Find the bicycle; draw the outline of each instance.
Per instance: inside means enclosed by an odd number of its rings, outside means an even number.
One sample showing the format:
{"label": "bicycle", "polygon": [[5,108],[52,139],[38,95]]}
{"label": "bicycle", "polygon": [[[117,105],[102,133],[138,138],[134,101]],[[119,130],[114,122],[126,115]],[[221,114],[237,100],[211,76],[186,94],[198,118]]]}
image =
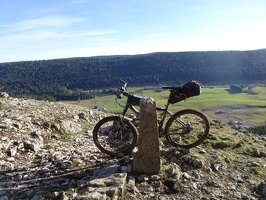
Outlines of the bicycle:
{"label": "bicycle", "polygon": [[[208,120],[203,113],[192,109],[187,109],[179,111],[173,114],[168,111],[169,105],[176,103],[192,96],[196,96],[200,94],[202,85],[200,82],[193,80],[182,86],[163,86],[162,89],[171,91],[170,92],[165,108],[156,107],[156,110],[159,115],[157,119],[158,123],[158,133],[159,137],[164,136],[171,146],[189,149],[197,146],[205,140],[209,132],[209,124]],[[134,106],[140,106],[140,101],[143,97],[129,93],[127,90],[127,82],[120,80],[124,85],[113,93],[116,95],[116,103],[126,95],[127,98],[126,104],[121,115],[113,116],[109,116],[102,119],[96,124],[93,130],[93,140],[98,149],[102,152],[112,156],[122,154],[123,155],[127,155],[137,146],[138,136],[138,128],[137,130],[139,111]],[[128,109],[130,109],[135,115],[133,119],[126,116]]]}

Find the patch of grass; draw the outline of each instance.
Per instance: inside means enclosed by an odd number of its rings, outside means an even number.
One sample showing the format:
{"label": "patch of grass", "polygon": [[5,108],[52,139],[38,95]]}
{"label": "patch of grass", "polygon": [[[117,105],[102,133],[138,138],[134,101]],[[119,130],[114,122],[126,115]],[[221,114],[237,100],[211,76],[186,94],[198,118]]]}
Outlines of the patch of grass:
{"label": "patch of grass", "polygon": [[[253,124],[257,125],[263,122],[266,111],[266,92],[265,87],[257,87],[253,88],[254,94],[243,93],[231,94],[227,91],[229,88],[215,87],[213,88],[203,88],[200,96],[196,96],[172,105],[169,108],[170,111],[175,112],[180,110],[189,108],[192,109],[200,110],[223,107],[239,108],[244,107],[253,109],[239,109],[230,115],[237,117],[249,124]],[[84,101],[79,104],[89,108],[99,107],[103,107],[107,109],[111,113],[122,113],[123,108],[116,104],[115,95],[108,95],[104,96],[99,96],[92,100]],[[144,90],[140,87],[133,87],[128,89],[128,91],[136,95],[154,98],[157,107],[164,107],[167,101],[170,92],[166,90],[159,92],[152,90]],[[126,102],[126,97],[119,101],[124,106]]]}

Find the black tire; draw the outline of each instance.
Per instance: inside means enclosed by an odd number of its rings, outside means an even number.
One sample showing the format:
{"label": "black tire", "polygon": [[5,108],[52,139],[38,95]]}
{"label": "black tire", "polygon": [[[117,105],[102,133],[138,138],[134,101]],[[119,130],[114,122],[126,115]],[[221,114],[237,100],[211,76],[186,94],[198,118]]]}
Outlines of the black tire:
{"label": "black tire", "polygon": [[100,151],[107,154],[112,156],[119,155],[124,154],[122,155],[127,155],[131,153],[131,152],[137,144],[137,138],[138,136],[136,127],[129,121],[118,116],[110,116],[100,120],[95,126],[93,130],[93,139],[95,144]]}
{"label": "black tire", "polygon": [[167,121],[165,129],[165,136],[167,140],[172,146],[189,149],[199,145],[200,144],[205,140],[209,132],[209,123],[207,118],[202,113],[195,110],[188,109],[184,110],[183,110],[176,113]]}

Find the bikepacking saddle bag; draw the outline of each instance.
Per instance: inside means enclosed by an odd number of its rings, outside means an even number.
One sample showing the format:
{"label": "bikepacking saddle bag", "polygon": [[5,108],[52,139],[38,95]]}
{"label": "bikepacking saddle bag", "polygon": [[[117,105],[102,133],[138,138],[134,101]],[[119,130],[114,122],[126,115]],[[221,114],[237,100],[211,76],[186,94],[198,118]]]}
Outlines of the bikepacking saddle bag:
{"label": "bikepacking saddle bag", "polygon": [[169,103],[173,104],[191,97],[200,95],[201,91],[202,85],[199,81],[193,80],[191,80],[185,84],[175,89],[172,89],[170,93],[169,99]]}

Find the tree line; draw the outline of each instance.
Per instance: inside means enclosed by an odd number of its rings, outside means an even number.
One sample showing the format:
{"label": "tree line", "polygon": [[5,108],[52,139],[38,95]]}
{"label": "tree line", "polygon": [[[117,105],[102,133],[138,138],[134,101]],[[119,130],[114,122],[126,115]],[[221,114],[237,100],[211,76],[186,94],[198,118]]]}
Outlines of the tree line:
{"label": "tree line", "polygon": [[100,88],[105,88],[118,87],[120,77],[133,86],[136,85],[165,84],[178,85],[186,82],[192,79],[200,80],[203,84],[214,83],[222,83],[246,81],[261,81],[265,80],[266,74],[266,49],[261,50],[247,51],[217,51],[195,52],[176,52],[156,53],[137,55],[111,56],[102,56],[61,59],[30,61],[0,63],[0,91],[6,92],[15,97],[28,97],[37,99],[60,100],[81,100],[95,97],[95,92]]}

